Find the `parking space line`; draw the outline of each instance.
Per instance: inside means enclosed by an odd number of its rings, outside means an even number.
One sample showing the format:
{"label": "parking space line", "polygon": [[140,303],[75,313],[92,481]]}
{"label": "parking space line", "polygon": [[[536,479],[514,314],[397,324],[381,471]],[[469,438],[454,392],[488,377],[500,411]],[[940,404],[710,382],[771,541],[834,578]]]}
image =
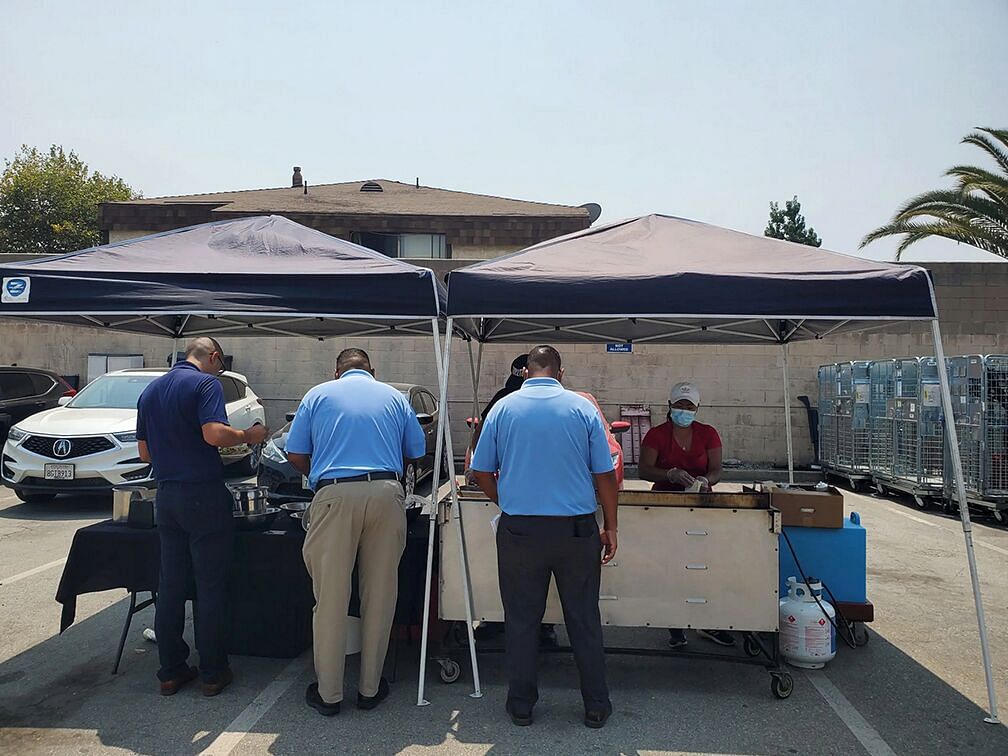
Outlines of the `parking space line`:
{"label": "parking space line", "polygon": [[306,670],[312,659],[311,653],[306,653],[290,662],[227,727],[207,748],[200,752],[199,756],[228,756],[240,742],[279,699]]}
{"label": "parking space line", "polygon": [[[947,528],[936,522],[932,522],[903,511],[897,508],[883,505],[882,508],[889,512],[912,520],[919,523],[950,533],[956,532],[957,530],[961,532],[961,528]],[[988,549],[1003,555],[1008,556],[1008,550],[998,546],[977,539],[974,532],[973,542],[977,546]]]}
{"label": "parking space line", "polygon": [[895,753],[876,730],[869,724],[853,705],[826,676],[823,672],[809,672],[803,674],[811,683],[871,756],[895,756]]}
{"label": "parking space line", "polygon": [[63,565],[68,558],[64,557],[15,575],[0,581],[0,585],[9,585],[57,566]]}
{"label": "parking space line", "polygon": [[942,529],[940,525],[925,519],[901,510],[895,507],[884,505],[881,507],[886,511],[906,518],[927,526],[930,527]]}

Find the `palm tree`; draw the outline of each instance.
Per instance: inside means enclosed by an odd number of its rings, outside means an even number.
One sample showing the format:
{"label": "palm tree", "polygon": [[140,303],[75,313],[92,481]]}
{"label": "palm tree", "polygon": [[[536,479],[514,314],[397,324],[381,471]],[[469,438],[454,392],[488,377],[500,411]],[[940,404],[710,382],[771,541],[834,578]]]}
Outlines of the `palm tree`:
{"label": "palm tree", "polygon": [[896,213],[890,222],[866,235],[860,244],[861,248],[878,239],[890,236],[905,235],[896,252],[896,260],[912,244],[925,238],[935,236],[970,245],[1008,259],[1008,129],[979,128],[961,141],[979,147],[997,163],[997,171],[967,165],[951,167],[945,174],[956,179],[956,188],[928,191],[906,202]]}

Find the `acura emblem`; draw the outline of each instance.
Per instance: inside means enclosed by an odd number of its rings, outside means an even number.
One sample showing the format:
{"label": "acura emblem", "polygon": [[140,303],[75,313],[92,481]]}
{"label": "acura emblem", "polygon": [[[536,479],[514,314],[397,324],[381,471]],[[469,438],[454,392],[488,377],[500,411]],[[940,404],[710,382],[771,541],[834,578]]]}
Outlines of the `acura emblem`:
{"label": "acura emblem", "polygon": [[53,453],[56,457],[63,458],[67,457],[70,453],[72,448],[71,441],[67,439],[59,439],[53,443]]}

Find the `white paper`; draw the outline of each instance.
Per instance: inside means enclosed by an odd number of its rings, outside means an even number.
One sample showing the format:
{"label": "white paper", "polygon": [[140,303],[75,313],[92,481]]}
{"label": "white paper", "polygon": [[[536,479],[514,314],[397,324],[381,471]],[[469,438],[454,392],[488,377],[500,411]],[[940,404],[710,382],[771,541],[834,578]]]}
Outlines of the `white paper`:
{"label": "white paper", "polygon": [[492,531],[496,536],[498,525],[501,517],[501,513],[491,519],[490,524]]}

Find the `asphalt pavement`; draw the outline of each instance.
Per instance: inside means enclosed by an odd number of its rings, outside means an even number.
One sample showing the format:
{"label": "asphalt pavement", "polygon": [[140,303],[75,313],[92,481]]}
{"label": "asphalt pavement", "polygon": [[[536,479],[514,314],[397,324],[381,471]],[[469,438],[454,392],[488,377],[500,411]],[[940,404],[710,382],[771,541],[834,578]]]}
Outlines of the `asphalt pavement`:
{"label": "asphalt pavement", "polygon": [[[532,727],[514,728],[503,710],[506,674],[500,654],[480,655],[483,698],[475,699],[468,664],[455,685],[441,684],[434,666],[428,675],[428,706],[416,707],[417,646],[403,648],[390,700],[368,713],[352,707],[352,692],[341,715],[325,720],[303,704],[304,688],[313,679],[310,653],[293,660],[232,657],[236,682],[216,699],[205,699],[192,687],[169,699],[158,695],[156,647],[142,638],[142,629],[153,624],[152,608],[135,617],[119,676],[109,674],[127,606],[124,590],[87,595],[78,601],[77,623],[58,635],[60,607],[53,598],[74,531],[110,516],[110,500],[65,497],[46,505],[21,504],[7,489],[0,489],[0,753],[25,754],[75,753],[212,754],[397,753],[733,753],[1008,754],[1008,729],[983,722],[987,700],[960,521],[903,502],[846,493],[847,509],[859,512],[868,531],[869,595],[877,610],[868,645],[854,650],[843,647],[824,671],[794,671],[795,693],[784,702],[771,696],[768,674],[761,668],[688,659],[610,656],[607,667],[616,711],[605,730],[584,728],[573,660],[566,653],[542,656],[541,698]],[[1008,530],[980,520],[974,531],[999,695],[1008,707]],[[660,649],[667,635],[659,629],[606,629],[608,643]],[[351,656],[346,690],[354,691],[357,664]],[[690,634],[690,648],[708,651],[710,644]]]}

